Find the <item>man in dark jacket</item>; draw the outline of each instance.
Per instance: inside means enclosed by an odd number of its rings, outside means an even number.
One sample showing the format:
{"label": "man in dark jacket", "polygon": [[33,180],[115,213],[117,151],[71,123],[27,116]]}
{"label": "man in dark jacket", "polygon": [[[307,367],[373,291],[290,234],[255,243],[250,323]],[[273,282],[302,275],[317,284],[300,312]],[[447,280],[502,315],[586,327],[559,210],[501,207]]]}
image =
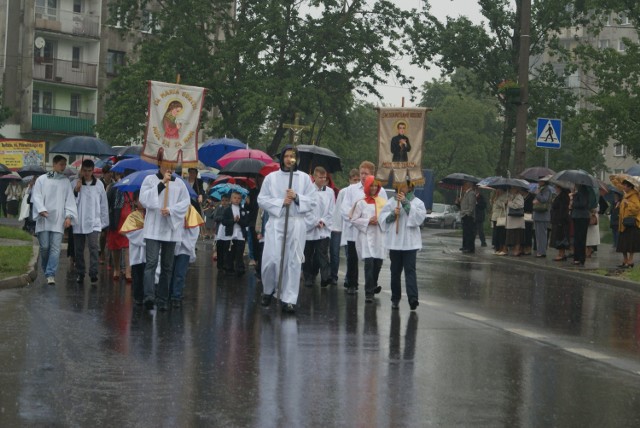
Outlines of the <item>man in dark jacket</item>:
{"label": "man in dark jacket", "polygon": [[486,200],[482,194],[476,186],[475,191],[476,196],[475,217],[475,222],[476,226],[477,234],[481,242],[481,247],[487,247],[486,240],[484,230],[484,223],[486,215]]}
{"label": "man in dark jacket", "polygon": [[231,192],[230,204],[225,210],[223,214],[222,223],[226,239],[230,241],[228,257],[225,254],[225,269],[227,273],[235,273],[241,277],[245,272],[245,267],[243,258],[246,238],[247,238],[247,228],[249,224],[249,213],[241,205],[242,195],[238,192]]}

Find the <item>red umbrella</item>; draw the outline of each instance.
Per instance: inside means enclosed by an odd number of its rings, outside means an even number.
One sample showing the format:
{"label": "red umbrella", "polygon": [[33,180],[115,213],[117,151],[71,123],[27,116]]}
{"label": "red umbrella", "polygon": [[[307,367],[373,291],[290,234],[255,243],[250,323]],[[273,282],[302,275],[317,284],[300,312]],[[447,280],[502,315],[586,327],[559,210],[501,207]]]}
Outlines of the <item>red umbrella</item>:
{"label": "red umbrella", "polygon": [[226,175],[219,175],[217,179],[212,182],[211,185],[212,186],[223,183],[236,184],[243,184],[250,188],[255,188],[256,184],[255,180],[245,177],[233,177]]}
{"label": "red umbrella", "polygon": [[235,160],[251,158],[249,159],[256,159],[268,164],[274,160],[269,155],[264,152],[260,150],[252,149],[240,149],[229,153],[218,159],[217,163],[224,168],[227,164]]}
{"label": "red umbrella", "polygon": [[263,166],[259,172],[260,175],[265,176],[272,172],[274,172],[280,169],[280,164],[277,162],[273,162]]}

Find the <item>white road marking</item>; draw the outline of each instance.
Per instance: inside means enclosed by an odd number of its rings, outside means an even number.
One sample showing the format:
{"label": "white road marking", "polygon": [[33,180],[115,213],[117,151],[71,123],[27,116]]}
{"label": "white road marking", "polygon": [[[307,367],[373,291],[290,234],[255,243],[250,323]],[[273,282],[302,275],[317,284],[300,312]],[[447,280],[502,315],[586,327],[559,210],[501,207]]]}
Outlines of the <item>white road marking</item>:
{"label": "white road marking", "polygon": [[547,336],[535,333],[534,332],[523,329],[513,328],[506,328],[505,330],[514,334],[528,338],[537,340],[540,339],[545,339]]}

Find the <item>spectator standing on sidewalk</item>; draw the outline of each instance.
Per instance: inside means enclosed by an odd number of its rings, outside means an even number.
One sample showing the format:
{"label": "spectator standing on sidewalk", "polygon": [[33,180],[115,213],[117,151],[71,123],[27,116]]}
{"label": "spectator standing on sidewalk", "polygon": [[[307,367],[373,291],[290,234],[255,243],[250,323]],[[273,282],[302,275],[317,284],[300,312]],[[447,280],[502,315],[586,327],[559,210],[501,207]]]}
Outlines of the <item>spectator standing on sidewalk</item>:
{"label": "spectator standing on sidewalk", "polygon": [[481,247],[487,247],[486,240],[484,229],[484,220],[485,222],[487,204],[484,195],[481,193],[479,188],[475,186],[476,203],[475,212],[475,227],[479,238],[481,243]]}

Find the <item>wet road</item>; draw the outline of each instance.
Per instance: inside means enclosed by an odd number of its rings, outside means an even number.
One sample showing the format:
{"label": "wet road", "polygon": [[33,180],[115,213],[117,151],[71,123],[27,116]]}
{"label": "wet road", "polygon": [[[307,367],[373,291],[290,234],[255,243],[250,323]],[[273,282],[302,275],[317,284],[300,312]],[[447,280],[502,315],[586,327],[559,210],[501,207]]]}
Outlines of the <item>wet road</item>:
{"label": "wet road", "polygon": [[390,310],[387,261],[380,276],[384,289],[376,303],[365,305],[363,292],[356,297],[346,295],[341,287],[302,289],[297,316],[283,316],[275,305],[265,310],[259,306],[260,289],[251,275],[242,279],[219,277],[209,262],[210,242],[201,244],[197,263],[190,268],[184,308],[159,315],[134,308],[128,284],[109,282],[106,270],[97,285],[79,285],[66,280],[68,265],[61,266],[56,287],[42,286],[42,280],[23,290],[0,291],[0,426],[245,426],[268,427],[293,426],[527,426],[638,426],[640,422],[640,352],[638,348],[640,294],[587,279],[568,268],[564,271],[484,254],[464,257],[456,251],[460,240],[439,236],[439,231],[424,230],[427,249],[419,254],[420,307],[412,313],[404,299],[398,312]]}

